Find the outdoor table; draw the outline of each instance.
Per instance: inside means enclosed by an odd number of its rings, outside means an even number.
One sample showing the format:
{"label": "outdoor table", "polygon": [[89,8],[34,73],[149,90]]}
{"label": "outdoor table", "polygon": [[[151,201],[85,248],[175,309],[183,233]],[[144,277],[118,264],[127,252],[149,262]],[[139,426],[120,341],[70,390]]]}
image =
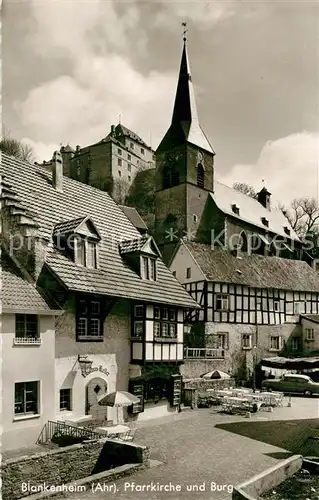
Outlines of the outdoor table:
{"label": "outdoor table", "polygon": [[105,435],[108,436],[112,435],[113,436],[120,436],[121,434],[125,434],[130,431],[130,427],[123,425],[114,425],[116,426],[101,427],[97,427],[94,431]]}
{"label": "outdoor table", "polygon": [[218,396],[229,396],[233,395],[234,391],[232,390],[217,390],[211,389],[206,392],[213,392]]}
{"label": "outdoor table", "polygon": [[[245,411],[249,411],[253,410],[254,411],[259,410],[262,404],[262,401],[260,401],[254,400],[252,396],[244,397],[238,397],[235,396],[231,397],[225,397],[224,400],[223,405],[225,410],[228,411],[232,412],[236,411],[236,410],[240,412]],[[254,410],[254,405],[256,405],[255,409]]]}

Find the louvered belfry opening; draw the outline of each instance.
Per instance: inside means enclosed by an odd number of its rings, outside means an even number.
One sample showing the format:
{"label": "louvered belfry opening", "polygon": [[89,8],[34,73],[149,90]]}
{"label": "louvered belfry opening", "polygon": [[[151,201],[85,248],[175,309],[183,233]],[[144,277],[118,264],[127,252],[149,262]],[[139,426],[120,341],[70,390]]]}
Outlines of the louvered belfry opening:
{"label": "louvered belfry opening", "polygon": [[201,188],[204,188],[205,182],[205,174],[203,165],[200,162],[197,167],[197,186]]}

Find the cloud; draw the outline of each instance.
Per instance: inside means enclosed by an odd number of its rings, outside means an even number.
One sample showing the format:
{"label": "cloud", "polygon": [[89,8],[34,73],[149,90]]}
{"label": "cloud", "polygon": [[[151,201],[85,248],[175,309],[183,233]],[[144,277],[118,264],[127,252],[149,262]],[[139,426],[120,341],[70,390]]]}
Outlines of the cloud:
{"label": "cloud", "polygon": [[[227,175],[219,178],[224,183],[230,185],[237,181],[249,183],[258,190],[262,185],[263,179],[267,188],[272,192],[274,203],[279,201],[289,205],[293,198],[308,197],[313,197],[319,200],[319,134],[305,131],[300,133],[296,133],[274,141],[267,142],[262,149],[258,158],[255,164],[247,165],[234,165]],[[218,166],[216,174],[218,178]]]}
{"label": "cloud", "polygon": [[40,142],[36,142],[29,138],[23,138],[21,142],[30,146],[31,146],[35,154],[35,161],[42,163],[44,160],[47,161],[51,159],[54,151],[58,150],[60,148],[59,144],[52,143],[50,144],[45,144]]}
{"label": "cloud", "polygon": [[165,26],[175,30],[179,23],[183,21],[191,21],[199,30],[206,30],[211,28],[215,24],[224,20],[233,15],[238,7],[238,2],[221,0],[210,2],[206,0],[189,1],[179,0],[174,0],[173,2],[169,2],[166,0],[159,0],[158,4],[160,8],[154,20],[155,26]]}
{"label": "cloud", "polygon": [[31,89],[23,102],[14,102],[14,108],[18,113],[22,123],[35,144],[65,143],[85,145],[98,141],[109,133],[111,124],[117,121],[120,114],[122,123],[136,131],[148,142],[150,138],[150,131],[155,130],[153,137],[153,144],[158,143],[168,124],[176,82],[176,76],[155,71],[144,74],[132,65],[130,51],[145,50],[145,38],[143,29],[137,29],[140,22],[140,15],[135,1],[127,3],[121,13],[117,10],[114,2],[94,0],[87,2],[77,2],[75,11],[73,1],[66,0],[62,3],[50,0],[44,4],[33,0],[32,6],[36,29],[30,34],[29,43],[37,52],[39,57],[54,58],[66,58],[70,60],[70,69],[69,74],[60,75],[42,83]]}

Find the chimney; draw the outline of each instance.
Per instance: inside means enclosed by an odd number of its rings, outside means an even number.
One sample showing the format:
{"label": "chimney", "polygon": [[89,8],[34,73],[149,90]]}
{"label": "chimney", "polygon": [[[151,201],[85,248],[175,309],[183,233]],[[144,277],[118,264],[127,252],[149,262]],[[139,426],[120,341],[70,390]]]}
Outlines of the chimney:
{"label": "chimney", "polygon": [[262,204],[266,209],[270,211],[271,205],[270,201],[271,199],[271,193],[264,187],[263,187],[260,192],[257,193],[257,198],[258,202]]}
{"label": "chimney", "polygon": [[113,138],[115,135],[115,126],[113,125],[111,125],[111,134],[110,134]]}
{"label": "chimney", "polygon": [[63,192],[63,165],[62,156],[60,152],[59,151],[55,151],[53,155],[52,162],[52,184],[55,189],[59,192]]}
{"label": "chimney", "polygon": [[81,148],[80,145],[77,145],[76,148],[76,152],[79,152]]}

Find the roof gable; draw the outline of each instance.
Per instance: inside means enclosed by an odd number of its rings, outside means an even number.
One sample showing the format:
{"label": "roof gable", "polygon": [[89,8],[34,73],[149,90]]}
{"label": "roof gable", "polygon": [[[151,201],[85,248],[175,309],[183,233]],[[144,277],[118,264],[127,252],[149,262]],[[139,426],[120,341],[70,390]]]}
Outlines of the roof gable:
{"label": "roof gable", "polygon": [[124,241],[120,242],[119,246],[121,255],[132,253],[141,253],[161,258],[161,254],[157,246],[153,237],[148,235],[141,236],[142,237]]}
{"label": "roof gable", "polygon": [[101,238],[100,234],[89,215],[84,217],[82,217],[58,223],[54,227],[53,236],[61,235],[65,235],[66,236],[72,233],[100,240]]}

